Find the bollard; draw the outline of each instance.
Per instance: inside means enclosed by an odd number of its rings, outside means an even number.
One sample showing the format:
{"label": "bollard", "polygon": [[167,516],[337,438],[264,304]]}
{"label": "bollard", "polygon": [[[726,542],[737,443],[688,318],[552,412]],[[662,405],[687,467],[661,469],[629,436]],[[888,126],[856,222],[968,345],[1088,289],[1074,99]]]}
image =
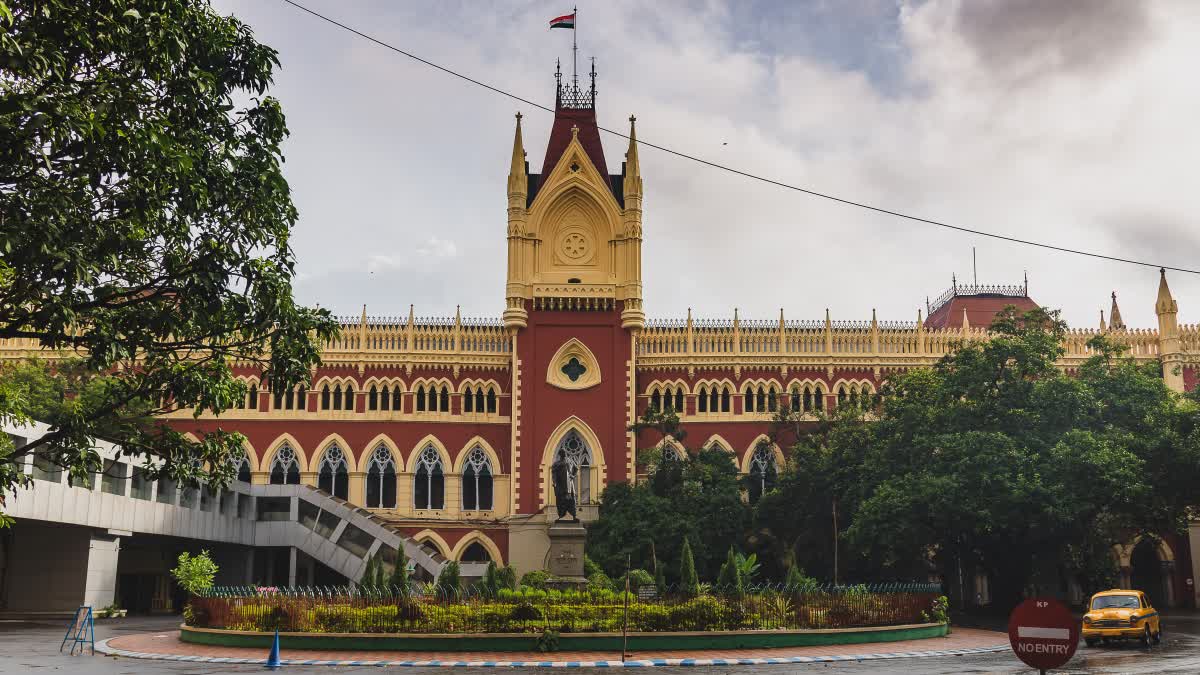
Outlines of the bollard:
{"label": "bollard", "polygon": [[278,629],[276,629],[273,642],[265,667],[269,669],[279,669],[282,665],[280,659],[280,646]]}

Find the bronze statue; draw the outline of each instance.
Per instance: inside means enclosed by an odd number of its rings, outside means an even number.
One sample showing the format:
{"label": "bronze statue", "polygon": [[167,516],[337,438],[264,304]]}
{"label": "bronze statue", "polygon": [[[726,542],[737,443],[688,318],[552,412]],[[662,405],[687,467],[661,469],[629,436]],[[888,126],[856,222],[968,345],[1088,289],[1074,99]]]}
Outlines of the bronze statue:
{"label": "bronze statue", "polygon": [[559,452],[551,468],[551,473],[559,522],[565,519],[569,513],[571,522],[579,522],[576,505],[575,468],[572,463],[565,457],[565,453]]}

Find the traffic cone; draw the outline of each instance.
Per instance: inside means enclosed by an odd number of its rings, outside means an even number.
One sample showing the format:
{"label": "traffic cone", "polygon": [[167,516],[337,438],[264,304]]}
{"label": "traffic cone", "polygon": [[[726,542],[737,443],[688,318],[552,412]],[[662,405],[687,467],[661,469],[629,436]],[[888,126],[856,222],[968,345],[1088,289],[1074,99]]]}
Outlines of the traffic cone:
{"label": "traffic cone", "polygon": [[271,669],[279,669],[282,665],[280,658],[280,644],[278,631],[276,629],[273,642],[265,667]]}

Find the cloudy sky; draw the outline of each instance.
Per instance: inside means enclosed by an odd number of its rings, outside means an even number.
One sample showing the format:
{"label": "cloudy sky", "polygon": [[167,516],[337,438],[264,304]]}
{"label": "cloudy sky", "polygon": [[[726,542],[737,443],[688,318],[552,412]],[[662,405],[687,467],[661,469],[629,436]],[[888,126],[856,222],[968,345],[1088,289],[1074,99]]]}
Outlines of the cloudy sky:
{"label": "cloudy sky", "polygon": [[[580,58],[597,57],[600,125],[621,128],[636,113],[639,137],[750,172],[892,209],[1007,235],[1182,267],[1200,268],[1200,192],[1196,182],[1200,143],[1200,91],[1194,69],[1200,58],[1200,2],[929,1],[689,2],[581,1],[579,12]],[[219,11],[238,15],[281,54],[273,94],[282,101],[291,129],[285,170],[301,214],[293,245],[299,258],[298,298],[344,314],[403,315],[414,302],[418,315],[498,316],[503,309],[506,180],[515,111],[523,112],[530,164],[540,166],[552,116],[443,74],[306,15],[278,0],[214,0]],[[980,283],[1018,283],[1027,270],[1033,299],[1061,310],[1072,325],[1094,326],[1114,289],[1128,324],[1151,327],[1158,270],[1083,258],[961,234],[831,203],[742,178],[645,148],[644,274],[647,315],[729,317],[737,306],[745,318],[820,318],[828,307],[835,319],[915,319],[918,308],[949,286],[951,274],[970,281],[974,245]],[[300,0],[305,4],[389,43],[535,101],[553,105],[554,59],[570,60],[571,33],[546,28],[548,19],[570,11],[571,2],[502,2]],[[1169,274],[1184,322],[1200,320],[1200,275]],[[626,144],[604,136],[609,167],[618,167]]]}

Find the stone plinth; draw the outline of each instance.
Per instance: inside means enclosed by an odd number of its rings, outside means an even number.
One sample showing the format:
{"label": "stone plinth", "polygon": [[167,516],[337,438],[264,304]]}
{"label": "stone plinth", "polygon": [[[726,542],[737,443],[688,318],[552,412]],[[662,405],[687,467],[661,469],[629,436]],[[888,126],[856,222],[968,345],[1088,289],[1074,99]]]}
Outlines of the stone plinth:
{"label": "stone plinth", "polygon": [[586,584],[584,573],[584,559],[586,536],[586,528],[579,522],[554,521],[549,528],[550,546],[547,561],[547,572],[569,585]]}

